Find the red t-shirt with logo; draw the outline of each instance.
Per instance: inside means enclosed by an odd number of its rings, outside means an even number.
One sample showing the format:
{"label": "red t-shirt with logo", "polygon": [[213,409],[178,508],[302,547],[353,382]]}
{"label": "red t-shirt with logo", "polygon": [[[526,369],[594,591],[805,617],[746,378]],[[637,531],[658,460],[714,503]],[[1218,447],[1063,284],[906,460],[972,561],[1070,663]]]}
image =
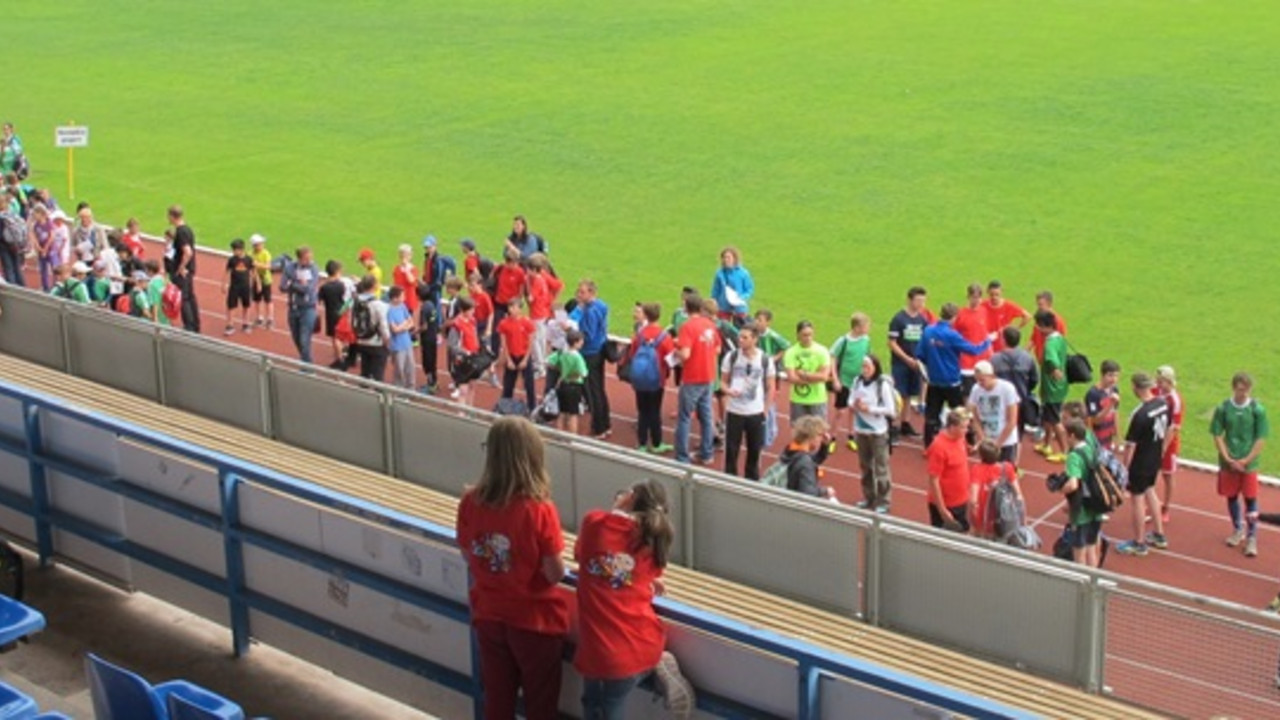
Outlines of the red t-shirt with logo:
{"label": "red t-shirt with logo", "polygon": [[468,353],[477,353],[480,349],[476,319],[465,315],[460,315],[447,322],[446,328],[452,327],[458,331],[460,344],[463,350]]}
{"label": "red t-shirt with logo", "polygon": [[996,332],[998,337],[993,341],[992,354],[1006,349],[1001,331],[1012,324],[1017,320],[1025,316],[1025,310],[1020,306],[1006,298],[999,307],[994,306],[989,300],[984,302],[982,306],[986,314],[988,328],[990,332]]}
{"label": "red t-shirt with logo", "polygon": [[523,292],[526,281],[526,271],[518,265],[503,264],[500,269],[496,268],[497,278],[494,294],[494,302],[503,306],[516,298],[520,297]]}
{"label": "red t-shirt with logo", "polygon": [[415,317],[420,304],[417,292],[418,280],[416,268],[412,264],[406,265],[401,264],[395,267],[393,271],[393,282],[394,286],[402,288],[404,295],[404,303]]}
{"label": "red t-shirt with logo", "polygon": [[469,294],[474,304],[475,319],[478,326],[485,326],[488,320],[494,313],[494,305],[493,300],[487,292],[481,291],[476,291]]}
{"label": "red t-shirt with logo", "polygon": [[[928,475],[939,477],[943,504],[949,508],[967,504],[970,490],[970,482],[969,461],[963,435],[953,439],[944,431],[936,436],[926,453]],[[928,495],[929,502],[935,504],[937,499],[930,488]]]}
{"label": "red t-shirt with logo", "polygon": [[536,329],[534,322],[526,317],[514,318],[516,317],[508,316],[499,322],[496,329],[505,341],[509,355],[515,358],[523,358],[528,355],[533,337]]}
{"label": "red t-shirt with logo", "polygon": [[552,502],[521,498],[514,499],[504,507],[487,507],[476,501],[473,491],[468,491],[460,501],[456,523],[458,544],[468,564],[472,580],[470,599],[472,621],[483,620],[502,622],[517,628],[547,634],[563,634],[569,630],[568,596],[557,584],[549,582],[542,571],[542,558],[561,554],[563,547],[563,537],[557,511]]}
{"label": "red t-shirt with logo", "polygon": [[529,273],[528,285],[529,289],[529,315],[534,321],[550,319],[553,315],[553,305],[556,297],[563,289],[564,285],[563,281],[556,277],[544,272]]}
{"label": "red t-shirt with logo", "polygon": [[653,608],[653,583],[663,572],[655,566],[650,548],[636,543],[637,522],[626,514],[595,509],[584,516],[575,548],[575,558],[579,564],[579,580],[577,593],[579,636],[573,666],[587,678],[620,679],[650,670],[657,665],[665,646],[665,631]]}
{"label": "red t-shirt with logo", "polygon": [[[966,307],[959,310],[953,322],[954,329],[969,342],[975,345],[979,345],[985,341],[990,332],[988,328],[988,317],[984,308],[981,304],[976,310]],[[992,351],[990,347],[986,352],[978,355],[971,355],[963,352],[959,353],[959,366],[962,371],[972,371],[977,362],[988,358],[992,355]]]}
{"label": "red t-shirt with logo", "polygon": [[711,319],[699,314],[688,319],[681,327],[677,340],[677,348],[690,350],[690,355],[683,363],[682,383],[691,384],[708,384],[713,382],[716,374],[716,368],[720,345],[719,331]]}

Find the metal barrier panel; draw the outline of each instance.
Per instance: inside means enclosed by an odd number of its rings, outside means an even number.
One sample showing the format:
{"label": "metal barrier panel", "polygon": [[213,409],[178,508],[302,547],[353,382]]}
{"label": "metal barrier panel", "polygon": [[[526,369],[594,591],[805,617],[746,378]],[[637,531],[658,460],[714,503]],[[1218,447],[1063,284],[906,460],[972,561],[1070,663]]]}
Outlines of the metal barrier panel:
{"label": "metal barrier panel", "polygon": [[276,367],[270,370],[274,415],[272,426],[278,440],[378,472],[386,472],[384,453],[384,428],[382,396],[374,391],[337,383],[327,379]]}
{"label": "metal barrier panel", "polygon": [[657,480],[666,491],[668,503],[668,516],[675,531],[675,541],[671,547],[670,562],[681,565],[687,564],[684,542],[685,533],[690,531],[684,522],[685,514],[683,495],[684,475],[663,466],[619,453],[592,449],[577,444],[573,453],[573,467],[575,502],[580,518],[592,509],[610,509],[618,491],[649,479]]}
{"label": "metal barrier panel", "polygon": [[62,315],[61,302],[53,298],[5,286],[0,291],[0,305],[3,309],[3,319],[0,323],[0,351],[48,367],[66,371],[65,337],[62,331]]}
{"label": "metal barrier panel", "polygon": [[265,428],[264,408],[268,407],[263,397],[262,362],[255,356],[234,350],[225,344],[215,345],[185,333],[162,333],[160,345],[165,392],[165,404],[185,410],[256,433],[262,433]]}
{"label": "metal barrier panel", "polygon": [[574,459],[577,449],[566,444],[549,441],[544,442],[546,468],[551,478],[551,500],[556,505],[560,518],[562,529],[571,532],[576,532],[582,515],[588,508],[578,505],[576,491],[578,481],[574,471]]}
{"label": "metal barrier panel", "polygon": [[784,493],[772,492],[747,485],[745,481],[723,481],[694,474],[693,502],[694,568],[848,616],[860,614],[858,530],[861,523],[850,514],[820,507],[819,503],[785,497]]}
{"label": "metal barrier panel", "polygon": [[443,411],[417,404],[397,400],[393,406],[392,424],[397,473],[400,478],[455,497],[460,497],[465,486],[476,482],[480,475],[484,460],[482,445],[488,433],[488,424],[450,415]]}
{"label": "metal barrier panel", "polygon": [[1228,614],[1223,608],[1194,607],[1195,601],[1145,589],[1120,589],[1108,594],[1105,677],[1106,685],[1115,697],[1173,715],[1196,718],[1222,717],[1245,718],[1280,718],[1280,696],[1276,692],[1277,659],[1280,655],[1280,628],[1274,618],[1263,618],[1248,610]]}
{"label": "metal barrier panel", "polygon": [[827,675],[823,675],[819,681],[820,693],[820,718],[839,718],[851,708],[858,708],[856,717],[873,718],[877,720],[920,720],[924,718],[951,718],[955,716],[945,709],[916,700],[864,683]]}
{"label": "metal barrier panel", "polygon": [[1025,559],[963,541],[932,536],[926,532],[898,526],[882,525],[880,529],[879,617],[881,626],[929,641],[990,658],[1082,687],[1087,685],[1085,649],[1080,637],[1088,626],[1089,576],[1052,567],[1037,558]]}
{"label": "metal barrier panel", "polygon": [[73,375],[156,401],[160,401],[158,371],[155,352],[155,328],[151,325],[95,310],[85,312],[69,311],[64,315],[69,346],[70,367],[69,372]]}

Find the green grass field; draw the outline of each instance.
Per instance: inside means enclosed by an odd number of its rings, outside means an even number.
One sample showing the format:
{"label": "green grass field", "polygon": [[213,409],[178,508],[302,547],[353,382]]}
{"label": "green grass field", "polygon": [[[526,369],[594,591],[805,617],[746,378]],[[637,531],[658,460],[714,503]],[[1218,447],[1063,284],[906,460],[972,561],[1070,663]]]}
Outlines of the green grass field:
{"label": "green grass field", "polygon": [[303,243],[350,262],[363,244],[390,261],[395,245],[432,233],[450,240],[472,235],[492,256],[516,211],[548,237],[561,274],[597,277],[621,332],[634,299],[675,300],[681,284],[709,286],[720,245],[737,244],[758,283],[758,302],[775,310],[781,328],[809,316],[828,339],[841,332],[852,309],[869,311],[879,337],[909,284],[927,285],[933,306],[961,298],[967,282],[1001,278],[1009,296],[1030,307],[1035,290],[1053,288],[1077,345],[1096,361],[1116,357],[1127,371],[1174,363],[1189,404],[1188,455],[1211,458],[1206,419],[1237,368],[1254,371],[1260,396],[1280,408],[1275,240],[1280,192],[1280,4],[1167,0],[970,0],[813,0],[803,3],[650,0],[636,5],[565,0],[542,2],[218,2],[64,0],[7,8],[7,52],[5,118],[17,123],[41,183],[66,196],[66,154],[52,148],[52,127],[72,120],[91,127],[93,145],[76,156],[77,193],[111,223],[137,214],[148,231],[162,230],[164,207],[181,201],[203,244],[223,246],[233,237],[262,231],[277,251]]}

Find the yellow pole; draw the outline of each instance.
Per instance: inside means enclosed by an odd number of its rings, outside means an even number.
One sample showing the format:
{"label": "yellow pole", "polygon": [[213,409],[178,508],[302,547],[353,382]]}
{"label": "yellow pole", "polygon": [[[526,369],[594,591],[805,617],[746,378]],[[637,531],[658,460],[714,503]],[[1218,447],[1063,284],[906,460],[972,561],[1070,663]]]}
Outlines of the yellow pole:
{"label": "yellow pole", "polygon": [[[75,200],[74,185],[74,173],[73,152],[74,148],[68,146],[67,150],[68,170],[68,193],[69,199]],[[70,121],[69,125],[74,126],[74,121]]]}

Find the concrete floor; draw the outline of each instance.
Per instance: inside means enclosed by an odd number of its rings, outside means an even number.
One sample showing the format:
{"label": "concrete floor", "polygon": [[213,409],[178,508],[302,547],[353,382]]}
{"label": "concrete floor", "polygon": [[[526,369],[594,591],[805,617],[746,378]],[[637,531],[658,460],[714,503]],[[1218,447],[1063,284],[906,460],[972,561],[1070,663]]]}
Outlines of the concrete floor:
{"label": "concrete floor", "polygon": [[198,683],[241,704],[248,717],[266,716],[280,720],[334,720],[361,719],[430,720],[434,717],[349,683],[323,669],[257,643],[243,659],[231,657],[229,630],[140,593],[129,594],[65,567],[34,569],[34,557],[24,553],[28,568],[26,602],[46,614],[47,629],[13,651],[0,655],[0,678],[35,698],[42,711],[57,710],[79,720],[94,718],[83,671],[84,655],[88,650],[131,669],[153,682],[179,678]]}

